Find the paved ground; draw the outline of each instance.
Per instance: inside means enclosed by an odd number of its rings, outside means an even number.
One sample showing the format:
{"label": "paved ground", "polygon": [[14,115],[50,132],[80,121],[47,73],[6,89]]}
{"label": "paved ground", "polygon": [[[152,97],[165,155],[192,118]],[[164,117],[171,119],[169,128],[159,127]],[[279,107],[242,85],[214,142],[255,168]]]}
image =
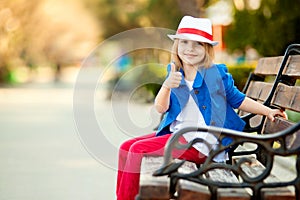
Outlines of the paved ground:
{"label": "paved ground", "polygon": [[[0,200],[7,200],[92,200],[108,200],[115,199],[115,179],[116,175],[115,164],[118,156],[107,151],[107,157],[96,160],[92,152],[88,152],[90,148],[83,145],[76,128],[73,112],[73,90],[72,86],[51,85],[41,87],[36,85],[23,88],[0,89],[0,158],[1,162],[0,169]],[[102,94],[99,94],[96,111],[98,118],[99,124],[103,124],[103,118],[105,121],[104,128],[112,130],[111,139],[111,144],[116,147],[128,135],[124,135],[111,116],[110,103],[101,99]],[[138,105],[131,108],[135,115],[133,121],[146,119],[145,111],[151,112],[148,105]]]}
{"label": "paved ground", "polygon": [[[83,133],[77,132],[73,110],[73,86],[52,85],[42,86],[33,85],[22,88],[0,89],[0,158],[1,162],[0,169],[0,200],[103,200],[115,199],[115,184],[117,155],[115,151],[107,151],[101,146],[101,142],[95,141],[96,146],[106,154],[99,155],[91,150],[90,146],[83,146],[84,140]],[[119,101],[104,101],[104,93],[98,92],[95,101],[95,115],[109,145],[116,148],[128,135],[123,132],[131,132],[133,136],[143,133],[151,130],[159,116],[155,115],[150,105],[136,104],[128,104],[128,102]],[[285,179],[294,176],[291,167],[291,159],[280,161],[275,170]],[[112,107],[126,108],[130,116],[123,116],[124,112],[112,112]],[[135,124],[135,128],[126,130],[129,125]],[[140,129],[144,132],[139,133]]]}

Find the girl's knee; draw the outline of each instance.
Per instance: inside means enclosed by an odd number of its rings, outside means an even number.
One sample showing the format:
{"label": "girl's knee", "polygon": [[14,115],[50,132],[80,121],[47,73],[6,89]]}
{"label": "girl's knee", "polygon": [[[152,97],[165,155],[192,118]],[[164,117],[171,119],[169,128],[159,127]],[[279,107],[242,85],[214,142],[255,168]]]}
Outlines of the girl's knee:
{"label": "girl's knee", "polygon": [[143,149],[143,144],[142,146],[141,142],[136,142],[132,144],[129,150],[129,152],[134,153],[142,153]]}
{"label": "girl's knee", "polygon": [[130,139],[125,141],[120,145],[119,150],[122,151],[127,151],[127,153],[134,142],[132,139]]}

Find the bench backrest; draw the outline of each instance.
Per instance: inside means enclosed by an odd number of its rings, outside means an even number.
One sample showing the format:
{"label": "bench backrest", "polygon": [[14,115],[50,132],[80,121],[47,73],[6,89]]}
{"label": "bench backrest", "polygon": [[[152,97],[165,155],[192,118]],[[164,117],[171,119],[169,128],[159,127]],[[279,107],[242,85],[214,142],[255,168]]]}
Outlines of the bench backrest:
{"label": "bench backrest", "polygon": [[[271,123],[270,120],[266,119],[263,126],[262,133],[268,134],[280,131],[285,129],[291,126],[300,121],[300,55],[294,55],[289,57],[287,64],[283,71],[281,80],[276,87],[274,95],[271,99],[270,106],[279,108],[286,111],[289,115],[290,120],[286,120],[282,118],[276,118],[275,123]],[[289,141],[284,141],[287,143],[287,147],[291,148],[295,147],[300,144],[300,130],[294,134],[293,137],[288,137]]]}
{"label": "bench backrest", "polygon": [[[275,123],[270,123],[270,121],[264,117],[260,116],[256,116],[246,119],[248,132],[255,131],[264,134],[268,134],[280,131],[294,124],[300,120],[300,55],[286,55],[288,56],[270,57],[261,58],[258,62],[258,64],[254,72],[250,75],[245,87],[244,90],[247,96],[270,107],[277,108],[284,110],[292,117],[288,120],[281,118],[276,118]],[[287,143],[291,146],[296,143],[300,144],[300,137],[294,137]],[[246,112],[239,112],[240,116],[245,116]]]}

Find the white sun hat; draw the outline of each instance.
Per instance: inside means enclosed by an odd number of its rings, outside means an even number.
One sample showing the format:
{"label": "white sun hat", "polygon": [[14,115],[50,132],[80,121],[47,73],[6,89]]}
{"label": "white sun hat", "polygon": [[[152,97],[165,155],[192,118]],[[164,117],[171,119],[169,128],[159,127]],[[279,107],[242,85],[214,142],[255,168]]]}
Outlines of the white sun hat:
{"label": "white sun hat", "polygon": [[213,46],[218,44],[218,42],[217,41],[213,41],[212,30],[212,24],[210,20],[206,18],[197,18],[189,16],[184,16],[181,21],[178,27],[177,31],[175,35],[168,35],[169,38],[173,40],[176,39],[181,39],[192,40],[211,44]]}

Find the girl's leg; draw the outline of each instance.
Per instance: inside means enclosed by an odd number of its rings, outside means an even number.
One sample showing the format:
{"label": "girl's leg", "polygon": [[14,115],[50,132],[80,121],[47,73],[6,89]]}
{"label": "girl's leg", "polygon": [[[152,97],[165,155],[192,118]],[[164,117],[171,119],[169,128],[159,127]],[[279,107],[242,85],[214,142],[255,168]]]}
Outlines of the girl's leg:
{"label": "girl's leg", "polygon": [[[124,165],[121,166],[122,172],[119,172],[117,191],[117,199],[120,200],[134,200],[134,199],[138,192],[139,187],[140,167],[142,158],[145,154],[154,155],[162,155],[164,146],[166,142],[170,135],[168,135],[157,137],[156,138],[154,133],[153,136],[139,140],[134,141],[130,146],[128,151],[126,152],[122,152],[124,157],[125,153],[127,154],[123,161],[125,161]],[[126,141],[127,145],[127,150],[128,148],[128,144]],[[121,147],[124,149],[123,144]]]}
{"label": "girl's leg", "polygon": [[[173,150],[172,154],[173,158],[178,158],[184,160],[190,161],[196,163],[196,164],[200,164],[204,163],[207,157],[203,154],[194,148],[193,147],[187,150]],[[182,136],[179,140],[181,143],[186,144],[187,142]]]}
{"label": "girl's leg", "polygon": [[120,181],[122,178],[123,173],[126,162],[127,156],[130,148],[132,144],[140,140],[146,139],[148,138],[155,137],[155,133],[150,133],[152,134],[149,134],[142,136],[130,139],[122,143],[119,149],[118,166],[117,184],[116,189],[116,194],[118,194],[119,187],[120,183]]}
{"label": "girl's leg", "polygon": [[[120,177],[118,189],[118,200],[133,200],[138,192],[139,186],[140,168],[142,157],[145,155],[155,155],[162,156],[164,152],[164,147],[171,134],[162,136],[156,137],[155,136],[136,141],[132,143],[128,153],[126,163],[123,169],[122,177]],[[203,163],[206,157],[193,148],[185,151],[181,150],[178,150],[173,153],[173,156],[179,158],[189,160],[198,163]],[[187,143],[186,142],[183,137],[181,142]]]}

